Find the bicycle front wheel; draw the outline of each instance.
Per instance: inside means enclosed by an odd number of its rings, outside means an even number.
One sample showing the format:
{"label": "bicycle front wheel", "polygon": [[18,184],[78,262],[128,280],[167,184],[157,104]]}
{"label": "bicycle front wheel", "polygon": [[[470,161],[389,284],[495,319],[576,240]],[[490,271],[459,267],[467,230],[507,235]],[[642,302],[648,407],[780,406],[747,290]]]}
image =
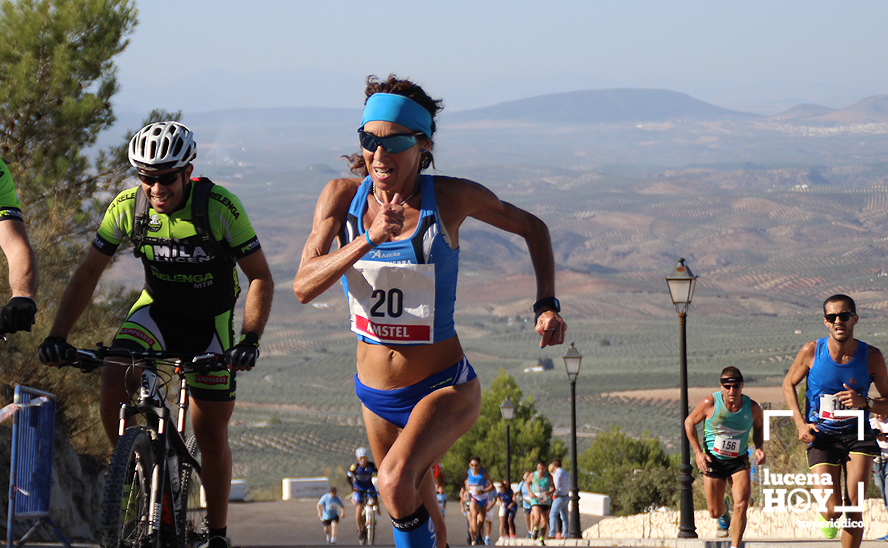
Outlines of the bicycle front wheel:
{"label": "bicycle front wheel", "polygon": [[149,524],[151,485],[151,479],[154,463],[153,442],[144,427],[129,427],[118,441],[114,449],[109,467],[104,496],[101,509],[101,548],[138,548],[146,546],[150,533]]}
{"label": "bicycle front wheel", "polygon": [[[184,507],[179,509],[179,514],[182,518],[180,529],[183,533],[183,548],[194,548],[200,544],[208,538],[208,533],[206,513],[206,509],[201,500],[201,480],[199,475],[193,470],[191,465],[183,464],[181,468],[181,481],[182,495],[180,499]],[[192,435],[187,442],[187,448],[192,457],[200,463],[199,450],[195,439]]]}

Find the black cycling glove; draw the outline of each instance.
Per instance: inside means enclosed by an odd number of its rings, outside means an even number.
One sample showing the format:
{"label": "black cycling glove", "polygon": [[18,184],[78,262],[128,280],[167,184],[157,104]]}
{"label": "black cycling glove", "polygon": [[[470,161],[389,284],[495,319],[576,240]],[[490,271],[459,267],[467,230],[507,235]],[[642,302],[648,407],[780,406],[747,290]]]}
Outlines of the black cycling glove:
{"label": "black cycling glove", "polygon": [[226,351],[224,355],[224,364],[235,369],[248,369],[254,367],[259,354],[259,336],[252,332],[243,335],[240,342],[235,346]]}
{"label": "black cycling glove", "polygon": [[40,361],[45,364],[52,364],[62,362],[74,361],[76,358],[76,348],[65,341],[65,337],[58,337],[50,336],[45,339],[38,349],[38,353]]}
{"label": "black cycling glove", "polygon": [[12,297],[5,306],[0,309],[0,331],[7,333],[14,333],[20,331],[26,331],[30,332],[32,326],[35,322],[34,318],[37,311],[37,307],[35,303],[30,297]]}

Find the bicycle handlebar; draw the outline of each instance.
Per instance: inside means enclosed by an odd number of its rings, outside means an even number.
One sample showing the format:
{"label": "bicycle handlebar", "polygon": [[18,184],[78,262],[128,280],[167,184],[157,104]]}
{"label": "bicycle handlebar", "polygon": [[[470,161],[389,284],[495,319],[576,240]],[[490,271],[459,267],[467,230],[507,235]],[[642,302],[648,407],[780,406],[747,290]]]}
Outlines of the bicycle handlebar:
{"label": "bicycle handlebar", "polygon": [[121,348],[110,348],[99,343],[95,349],[76,349],[76,358],[61,365],[78,367],[84,372],[89,372],[106,364],[106,358],[127,358],[131,363],[107,362],[108,365],[134,365],[139,364],[140,367],[156,367],[158,362],[174,365],[180,368],[184,373],[195,372],[220,371],[229,369],[223,362],[223,354],[208,352],[199,354],[183,352],[144,350],[132,350]]}

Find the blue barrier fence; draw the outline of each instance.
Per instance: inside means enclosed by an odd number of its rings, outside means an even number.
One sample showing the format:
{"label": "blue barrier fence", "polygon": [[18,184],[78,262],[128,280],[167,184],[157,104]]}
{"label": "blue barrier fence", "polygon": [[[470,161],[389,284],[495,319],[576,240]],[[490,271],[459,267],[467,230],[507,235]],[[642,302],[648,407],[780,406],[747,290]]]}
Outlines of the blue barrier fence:
{"label": "blue barrier fence", "polygon": [[[50,525],[65,547],[70,548],[70,543],[49,516],[52,474],[56,403],[55,395],[18,385],[15,389],[12,438],[7,529],[7,548],[20,548],[42,523]],[[23,519],[37,519],[36,523],[16,543],[14,532],[16,521]]]}

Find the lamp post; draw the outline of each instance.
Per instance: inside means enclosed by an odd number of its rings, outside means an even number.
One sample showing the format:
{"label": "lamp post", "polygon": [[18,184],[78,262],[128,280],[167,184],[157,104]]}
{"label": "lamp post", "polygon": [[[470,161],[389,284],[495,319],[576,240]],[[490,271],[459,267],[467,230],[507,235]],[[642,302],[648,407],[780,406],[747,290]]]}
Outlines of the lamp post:
{"label": "lamp post", "polygon": [[576,398],[576,380],[579,374],[582,356],[572,342],[563,357],[571,388],[571,479],[570,512],[567,538],[576,539],[582,538],[580,523],[578,484],[577,443]]}
{"label": "lamp post", "polygon": [[697,538],[693,513],[692,468],[690,461],[690,447],[684,426],[688,413],[687,351],[686,346],[686,323],[687,311],[692,298],[697,278],[684,263],[684,259],[680,258],[670,274],[665,277],[675,309],[678,315],[680,330],[680,372],[681,462],[679,468],[680,500],[680,511],[679,538]]}
{"label": "lamp post", "polygon": [[510,463],[511,452],[510,447],[510,422],[514,416],[516,406],[507,397],[500,406],[501,415],[505,422],[506,432],[506,480],[511,490]]}

